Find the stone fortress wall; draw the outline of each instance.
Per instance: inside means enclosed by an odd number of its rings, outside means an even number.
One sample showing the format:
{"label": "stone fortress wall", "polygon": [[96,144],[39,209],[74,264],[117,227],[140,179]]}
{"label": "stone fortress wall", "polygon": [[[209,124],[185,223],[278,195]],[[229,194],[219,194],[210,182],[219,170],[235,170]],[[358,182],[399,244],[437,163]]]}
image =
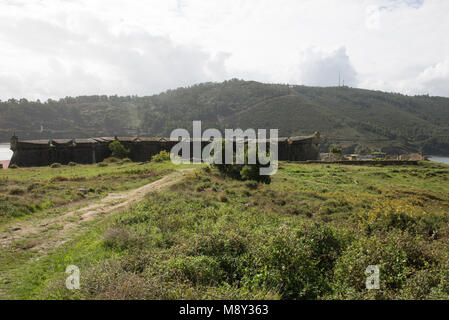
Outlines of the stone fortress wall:
{"label": "stone fortress wall", "polygon": [[[163,150],[170,152],[171,148],[179,141],[172,141],[168,138],[149,138],[141,137],[137,138],[127,137],[106,137],[83,139],[66,139],[34,140],[20,141],[14,134],[11,139],[11,149],[14,153],[11,160],[11,164],[15,164],[21,167],[40,166],[45,166],[55,163],[67,164],[70,162],[74,162],[82,164],[88,164],[100,162],[111,155],[109,145],[112,141],[117,140],[121,142],[126,148],[130,150],[129,158],[134,161],[139,161],[141,162],[150,160],[152,156],[157,154]],[[296,161],[319,160],[319,153],[318,149],[319,139],[319,132],[313,135],[304,137],[292,137],[278,138],[278,159],[281,161]],[[202,148],[212,141],[207,140],[201,140]],[[193,145],[191,145],[191,154],[193,154]]]}

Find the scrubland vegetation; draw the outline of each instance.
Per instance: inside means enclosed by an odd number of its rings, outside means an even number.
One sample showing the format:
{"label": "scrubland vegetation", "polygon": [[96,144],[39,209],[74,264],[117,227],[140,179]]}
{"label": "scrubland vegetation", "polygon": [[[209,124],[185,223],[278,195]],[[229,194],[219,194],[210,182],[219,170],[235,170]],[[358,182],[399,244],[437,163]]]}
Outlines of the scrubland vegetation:
{"label": "scrubland vegetation", "polygon": [[167,163],[162,165],[132,163],[117,159],[111,158],[97,165],[80,165],[72,162],[67,166],[55,163],[47,167],[23,168],[12,170],[0,170],[0,225],[18,218],[22,218],[42,212],[52,211],[57,212],[63,210],[61,206],[72,203],[104,196],[109,192],[124,190],[137,187],[157,179],[173,170],[173,165]]}
{"label": "scrubland vegetation", "polygon": [[[269,184],[237,180],[224,176],[216,169],[209,167],[198,168],[178,183],[161,192],[148,194],[144,200],[122,213],[91,222],[88,229],[71,241],[35,260],[39,254],[31,249],[4,248],[0,254],[1,276],[0,292],[3,297],[20,298],[81,299],[449,299],[449,182],[449,166],[422,162],[419,166],[352,166],[281,163],[280,169]],[[70,264],[76,264],[81,269],[81,288],[70,292],[65,287],[65,267]],[[377,265],[380,270],[380,290],[367,290],[365,270],[368,265]],[[51,181],[54,169],[16,169],[21,180],[39,173]],[[98,176],[98,170],[112,170],[111,166],[101,168],[86,166],[82,168],[88,177]],[[104,171],[105,176],[111,175],[113,171]],[[29,197],[23,193],[13,197]]]}

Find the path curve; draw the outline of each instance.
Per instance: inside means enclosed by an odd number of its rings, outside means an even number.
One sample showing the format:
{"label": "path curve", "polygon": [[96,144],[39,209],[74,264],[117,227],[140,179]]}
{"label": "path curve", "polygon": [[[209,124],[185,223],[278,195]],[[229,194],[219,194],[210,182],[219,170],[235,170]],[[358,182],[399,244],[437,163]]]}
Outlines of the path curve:
{"label": "path curve", "polygon": [[[138,188],[119,193],[112,193],[97,202],[78,209],[66,212],[54,217],[39,218],[33,219],[19,223],[14,223],[14,227],[3,233],[0,238],[0,246],[7,247],[13,243],[25,239],[33,239],[35,236],[35,245],[31,240],[31,247],[27,248],[40,251],[51,248],[55,248],[70,240],[70,236],[74,235],[74,231],[81,228],[81,223],[92,220],[95,216],[105,215],[124,210],[133,204],[142,200],[147,193],[158,191],[174,184],[182,179],[188,171],[192,171],[194,168],[179,170],[151,183]],[[49,237],[42,236],[49,231],[52,231]],[[59,226],[60,230],[54,230],[54,226]]]}

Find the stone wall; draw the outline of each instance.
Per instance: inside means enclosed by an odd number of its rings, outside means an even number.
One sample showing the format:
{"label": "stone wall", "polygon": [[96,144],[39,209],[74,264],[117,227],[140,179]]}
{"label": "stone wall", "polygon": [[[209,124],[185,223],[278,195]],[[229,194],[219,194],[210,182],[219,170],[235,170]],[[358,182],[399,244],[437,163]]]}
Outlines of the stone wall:
{"label": "stone wall", "polygon": [[304,161],[304,163],[317,164],[335,164],[352,165],[356,165],[360,166],[365,165],[380,165],[384,166],[411,165],[419,165],[419,162],[414,160],[346,160],[328,161],[324,161],[306,160],[308,161]]}
{"label": "stone wall", "polygon": [[[82,164],[87,164],[100,162],[111,155],[109,148],[109,144],[116,139],[120,141],[130,152],[129,156],[132,160],[141,162],[150,160],[152,156],[157,154],[163,150],[170,152],[173,146],[179,142],[171,141],[167,138],[150,138],[106,137],[83,139],[64,139],[20,141],[15,135],[11,139],[11,149],[14,153],[10,164],[16,164],[21,167],[38,166],[45,166],[54,163],[68,164],[70,162],[74,162]],[[313,136],[304,137],[278,138],[278,159],[282,161],[287,160],[294,161],[319,160],[318,146],[319,142],[319,134],[315,133]],[[211,142],[203,139],[201,142],[202,148]],[[191,156],[193,153],[193,146],[191,143]]]}

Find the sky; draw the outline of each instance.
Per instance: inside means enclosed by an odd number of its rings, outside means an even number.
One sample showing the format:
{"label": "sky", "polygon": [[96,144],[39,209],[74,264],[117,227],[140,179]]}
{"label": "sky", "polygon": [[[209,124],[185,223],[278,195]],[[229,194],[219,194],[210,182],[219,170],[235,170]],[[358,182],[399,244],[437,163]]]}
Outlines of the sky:
{"label": "sky", "polygon": [[221,81],[233,78],[271,83],[284,83],[317,86],[336,86],[340,75],[348,86],[414,95],[425,94],[449,97],[449,0],[184,0],[0,0],[0,100],[25,98],[31,100],[83,95],[149,95],[172,89],[209,81]]}

